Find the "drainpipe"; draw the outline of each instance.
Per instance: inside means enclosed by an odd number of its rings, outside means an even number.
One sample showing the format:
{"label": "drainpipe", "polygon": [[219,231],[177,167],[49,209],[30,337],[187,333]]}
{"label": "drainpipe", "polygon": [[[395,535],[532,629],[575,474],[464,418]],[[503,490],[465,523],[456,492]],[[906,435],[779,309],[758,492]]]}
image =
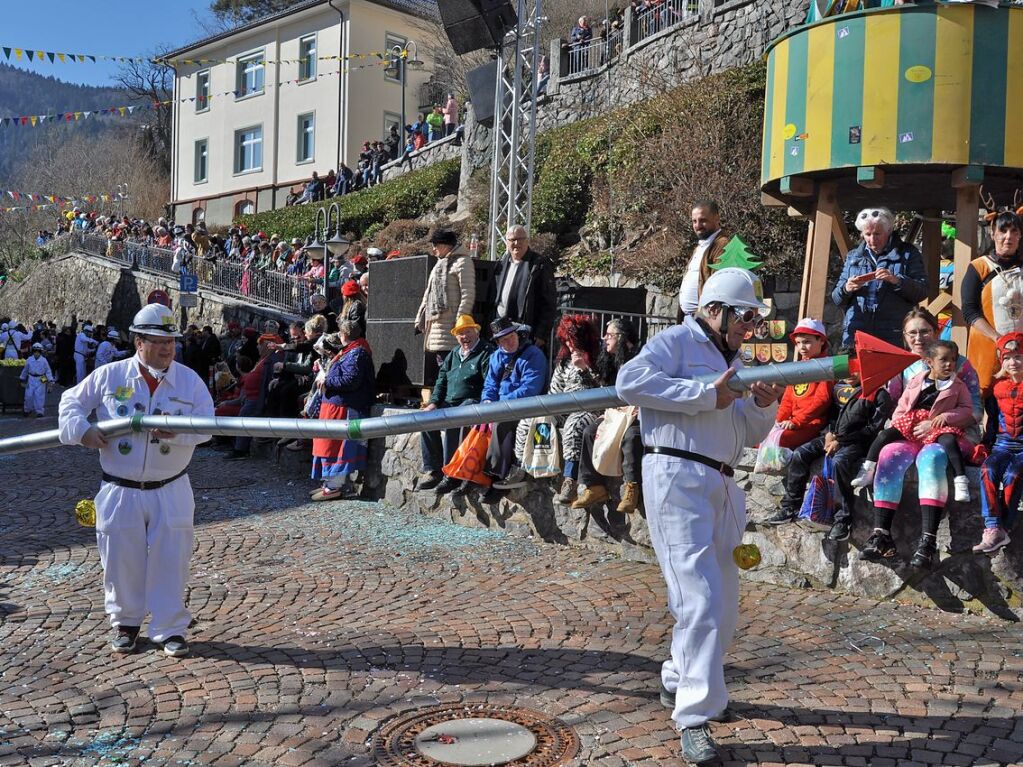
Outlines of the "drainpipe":
{"label": "drainpipe", "polygon": [[[280,57],[281,50],[280,45],[280,26],[277,26],[275,32],[274,68],[275,72],[274,85],[274,135],[273,148],[270,210],[276,209],[278,200],[279,154],[281,148],[279,135],[280,127]],[[257,210],[259,209],[258,196],[258,188],[255,193]]]}
{"label": "drainpipe", "polygon": [[340,168],[343,155],[343,148],[345,131],[343,122],[345,113],[343,109],[343,95],[346,91],[347,77],[347,61],[345,57],[344,40],[344,24],[345,18],[342,10],[334,5],[334,0],[328,0],[329,6],[339,14],[339,65],[338,98],[337,128],[338,132],[337,151],[335,170]]}
{"label": "drainpipe", "polygon": [[180,126],[180,111],[178,74],[176,66],[171,66],[174,77],[172,91],[172,125],[171,148],[172,153],[171,172],[171,193],[170,206],[174,214],[167,217],[171,219],[177,219],[175,202],[179,197],[178,183],[179,179],[178,164],[182,154],[179,150],[179,143],[181,139]]}

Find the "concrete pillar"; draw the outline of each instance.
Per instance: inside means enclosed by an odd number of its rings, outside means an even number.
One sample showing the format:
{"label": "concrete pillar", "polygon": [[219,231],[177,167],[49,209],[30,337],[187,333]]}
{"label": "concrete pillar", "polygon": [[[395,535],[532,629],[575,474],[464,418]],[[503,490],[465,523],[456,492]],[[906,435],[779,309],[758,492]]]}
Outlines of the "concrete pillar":
{"label": "concrete pillar", "polygon": [[560,81],[564,73],[569,72],[568,49],[563,40],[559,38],[555,38],[550,41],[549,58],[550,74],[546,94],[553,95],[558,92]]}

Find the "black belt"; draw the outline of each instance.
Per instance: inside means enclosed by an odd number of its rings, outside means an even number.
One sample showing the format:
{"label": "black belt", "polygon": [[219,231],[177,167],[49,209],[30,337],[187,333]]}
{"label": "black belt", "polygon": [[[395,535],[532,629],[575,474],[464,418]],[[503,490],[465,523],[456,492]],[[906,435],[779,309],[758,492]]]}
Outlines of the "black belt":
{"label": "black belt", "polygon": [[671,456],[700,463],[714,469],[727,477],[734,477],[734,468],[726,463],[699,454],[684,450],[666,447],[648,446],[644,446],[644,454],[658,454]]}
{"label": "black belt", "polygon": [[186,474],[187,468],[176,475],[167,479],[151,481],[136,481],[120,478],[103,472],[102,477],[103,481],[127,488],[131,489],[146,490],[152,490],[160,488],[180,478]]}

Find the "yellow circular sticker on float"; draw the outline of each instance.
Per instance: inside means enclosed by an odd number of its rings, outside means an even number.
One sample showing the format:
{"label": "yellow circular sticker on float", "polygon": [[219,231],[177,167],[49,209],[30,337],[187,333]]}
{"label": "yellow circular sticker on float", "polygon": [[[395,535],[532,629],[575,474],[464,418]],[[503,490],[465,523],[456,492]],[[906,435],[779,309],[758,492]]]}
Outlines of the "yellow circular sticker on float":
{"label": "yellow circular sticker on float", "polygon": [[932,70],[926,66],[921,65],[917,65],[908,68],[905,72],[905,79],[910,82],[915,83],[923,83],[931,79],[932,75]]}
{"label": "yellow circular sticker on float", "polygon": [[784,127],[783,136],[784,140],[790,140],[795,137],[797,129],[795,124],[790,123]]}

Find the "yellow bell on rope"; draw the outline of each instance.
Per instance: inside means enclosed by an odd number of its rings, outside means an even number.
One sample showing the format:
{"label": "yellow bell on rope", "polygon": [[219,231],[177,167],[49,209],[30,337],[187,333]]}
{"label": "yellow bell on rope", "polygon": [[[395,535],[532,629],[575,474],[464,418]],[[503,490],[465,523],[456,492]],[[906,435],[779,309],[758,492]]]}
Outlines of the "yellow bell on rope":
{"label": "yellow bell on rope", "polygon": [[75,517],[77,522],[81,525],[87,527],[95,527],[96,521],[96,507],[94,501],[90,499],[86,499],[78,502],[75,507]]}
{"label": "yellow bell on rope", "polygon": [[758,566],[761,562],[761,555],[758,545],[751,543],[737,545],[733,550],[733,559],[739,568],[745,570],[749,570]]}

